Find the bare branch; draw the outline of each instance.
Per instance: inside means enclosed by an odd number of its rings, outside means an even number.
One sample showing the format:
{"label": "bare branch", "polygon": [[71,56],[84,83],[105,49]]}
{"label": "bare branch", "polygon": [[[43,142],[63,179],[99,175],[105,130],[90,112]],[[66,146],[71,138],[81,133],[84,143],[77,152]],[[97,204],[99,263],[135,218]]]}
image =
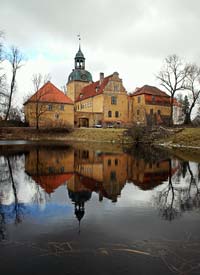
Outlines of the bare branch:
{"label": "bare branch", "polygon": [[178,56],[174,54],[169,56],[165,58],[163,67],[162,67],[160,71],[156,76],[160,83],[165,89],[166,91],[170,93],[171,97],[171,105],[170,124],[173,124],[173,106],[175,93],[178,91],[185,89],[185,80],[188,74],[188,67],[184,65],[182,61]]}
{"label": "bare branch", "polygon": [[34,74],[32,78],[32,81],[35,93],[31,98],[30,101],[33,102],[34,106],[34,114],[37,130],[39,127],[39,122],[40,118],[47,110],[46,106],[46,102],[43,101],[43,98],[48,94],[52,92],[46,87],[43,87],[41,90],[40,88],[49,81],[50,81],[51,77],[49,73],[43,76],[41,73],[37,73],[39,74]]}
{"label": "bare branch", "polygon": [[186,82],[185,86],[186,88],[189,92],[190,104],[189,111],[186,117],[185,123],[189,124],[190,122],[191,124],[191,114],[193,109],[198,102],[200,98],[200,68],[195,64],[191,64],[189,65],[188,66],[188,73],[186,78]]}
{"label": "bare branch", "polygon": [[12,68],[12,76],[11,80],[10,89],[9,97],[8,106],[5,118],[6,121],[8,119],[11,106],[13,93],[16,88],[16,79],[17,71],[23,66],[22,61],[23,61],[23,57],[20,51],[17,47],[13,46],[12,46],[9,53],[7,54],[6,58],[9,62]]}

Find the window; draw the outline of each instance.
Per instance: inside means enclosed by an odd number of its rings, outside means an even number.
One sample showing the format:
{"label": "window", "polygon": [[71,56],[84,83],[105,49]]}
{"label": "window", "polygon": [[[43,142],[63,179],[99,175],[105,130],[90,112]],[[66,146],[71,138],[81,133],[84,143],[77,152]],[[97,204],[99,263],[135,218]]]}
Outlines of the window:
{"label": "window", "polygon": [[115,159],[115,166],[119,165],[118,164],[118,159]]}
{"label": "window", "polygon": [[117,97],[115,96],[111,96],[111,103],[112,105],[116,105],[117,103]]}
{"label": "window", "polygon": [[140,110],[137,110],[137,115],[141,114],[140,113]]}
{"label": "window", "polygon": [[119,112],[117,111],[115,111],[115,117],[119,117]]}
{"label": "window", "polygon": [[50,174],[53,173],[54,173],[54,168],[52,167],[48,167],[48,170]]}
{"label": "window", "polygon": [[107,164],[108,162],[108,166],[111,166],[111,160],[109,158]]}
{"label": "window", "polygon": [[155,102],[155,96],[152,95],[152,102]]}
{"label": "window", "polygon": [[111,181],[115,181],[116,179],[116,172],[115,171],[111,171],[110,175],[110,179]]}
{"label": "window", "polygon": [[138,99],[138,103],[142,102],[141,101],[141,97],[139,96],[136,98]]}
{"label": "window", "polygon": [[63,112],[64,108],[64,104],[61,104],[60,106],[60,110],[62,110]]}
{"label": "window", "polygon": [[118,85],[114,85],[114,91],[119,91],[119,86]]}
{"label": "window", "polygon": [[48,110],[51,111],[53,109],[51,104],[48,105]]}
{"label": "window", "polygon": [[59,114],[57,112],[55,115],[56,120],[57,119],[59,119]]}
{"label": "window", "polygon": [[153,109],[150,109],[150,115],[153,115]]}
{"label": "window", "polygon": [[112,111],[108,111],[108,117],[112,117]]}
{"label": "window", "polygon": [[89,151],[87,150],[83,150],[82,155],[82,159],[88,159],[89,157]]}

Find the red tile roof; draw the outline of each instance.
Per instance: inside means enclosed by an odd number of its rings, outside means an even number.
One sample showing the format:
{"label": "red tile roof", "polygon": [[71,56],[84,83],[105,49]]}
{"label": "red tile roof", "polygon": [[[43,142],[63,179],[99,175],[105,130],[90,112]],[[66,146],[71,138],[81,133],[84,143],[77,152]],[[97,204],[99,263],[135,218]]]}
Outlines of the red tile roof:
{"label": "red tile roof", "polygon": [[108,83],[109,79],[113,76],[111,75],[104,78],[101,84],[100,85],[100,81],[97,81],[84,87],[81,91],[81,93],[77,99],[76,100],[76,101],[80,101],[103,93],[105,87]]}
{"label": "red tile roof", "polygon": [[53,193],[56,189],[67,181],[71,178],[73,174],[72,173],[69,173],[65,174],[60,174],[52,175],[48,175],[32,176],[33,180],[43,188],[48,194]]}
{"label": "red tile roof", "polygon": [[24,105],[30,102],[45,102],[69,104],[73,104],[73,101],[61,91],[56,87],[49,81],[41,87],[38,91],[25,102]]}
{"label": "red tile roof", "polygon": [[137,88],[136,92],[135,92],[131,95],[135,96],[145,94],[153,95],[158,96],[171,97],[168,95],[167,94],[156,87],[147,85],[142,86],[144,87],[138,88]]}

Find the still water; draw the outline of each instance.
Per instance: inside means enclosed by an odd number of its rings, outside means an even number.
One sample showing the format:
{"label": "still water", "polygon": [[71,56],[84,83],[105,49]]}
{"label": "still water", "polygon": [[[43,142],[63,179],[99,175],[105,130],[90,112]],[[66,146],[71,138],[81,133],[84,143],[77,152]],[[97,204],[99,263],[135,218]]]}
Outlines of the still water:
{"label": "still water", "polygon": [[2,275],[12,274],[55,274],[59,275],[78,274],[200,274],[200,163],[172,156],[165,152],[161,152],[143,148],[127,152],[120,148],[102,149],[97,148],[88,150],[83,147],[75,148],[68,146],[46,146],[26,145],[22,147],[5,149],[1,146],[0,161],[0,263]]}

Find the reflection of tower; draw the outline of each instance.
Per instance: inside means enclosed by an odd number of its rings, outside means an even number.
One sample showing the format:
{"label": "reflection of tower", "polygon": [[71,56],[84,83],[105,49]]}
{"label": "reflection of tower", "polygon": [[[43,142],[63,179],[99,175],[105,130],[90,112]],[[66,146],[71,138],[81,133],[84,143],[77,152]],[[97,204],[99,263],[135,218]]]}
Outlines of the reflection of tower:
{"label": "reflection of tower", "polygon": [[75,208],[74,213],[75,214],[77,219],[79,223],[79,234],[80,232],[80,224],[81,220],[83,217],[85,213],[85,208],[84,206],[86,201],[90,200],[91,196],[91,192],[86,190],[75,192],[68,189],[68,194],[70,198],[74,204]]}

